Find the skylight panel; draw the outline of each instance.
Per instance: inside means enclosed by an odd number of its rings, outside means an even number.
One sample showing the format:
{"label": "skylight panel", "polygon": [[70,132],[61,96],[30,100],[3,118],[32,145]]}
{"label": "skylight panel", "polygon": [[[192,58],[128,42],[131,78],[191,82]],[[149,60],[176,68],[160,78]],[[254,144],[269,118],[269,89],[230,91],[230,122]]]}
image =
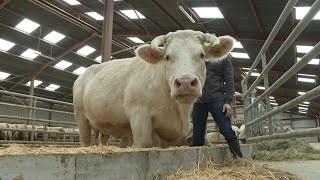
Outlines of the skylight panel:
{"label": "skylight panel", "polygon": [[306,104],[299,104],[299,106],[304,107],[308,107],[310,105]]}
{"label": "skylight panel", "polygon": [[74,73],[79,75],[83,73],[86,69],[85,67],[80,67],[73,71]]}
{"label": "skylight panel", "polygon": [[274,99],[274,97],[272,96],[268,97],[271,99]]}
{"label": "skylight panel", "polygon": [[249,59],[249,57],[247,53],[232,52],[231,52],[230,55],[231,53],[232,57],[236,58],[240,58]]}
{"label": "skylight panel", "polygon": [[62,34],[55,31],[53,31],[51,32],[43,38],[45,39],[43,40],[46,40],[50,42],[55,44],[56,43],[60,41],[64,38],[65,38],[65,35]]}
{"label": "skylight panel", "polygon": [[[256,77],[260,76],[260,73],[253,72],[252,71],[251,76],[256,76]],[[248,74],[248,72],[244,72],[247,74]]]}
{"label": "skylight panel", "polygon": [[[307,13],[310,9],[310,7],[295,7],[296,13],[295,12],[296,16],[296,19],[301,20]],[[313,20],[320,20],[320,11],[314,16]]]}
{"label": "skylight panel", "polygon": [[[36,80],[34,80],[34,87],[36,87],[42,83],[42,81]],[[30,81],[25,84],[28,86],[30,86],[31,82],[32,81]]]}
{"label": "skylight panel", "polygon": [[305,104],[310,104],[310,102],[302,102]]}
{"label": "skylight panel", "polygon": [[296,45],[297,51],[299,53],[307,53],[314,47],[312,46],[300,45]]}
{"label": "skylight panel", "polygon": [[278,103],[270,102],[271,105],[278,106]]}
{"label": "skylight panel", "polygon": [[234,48],[243,48],[242,44],[238,41],[236,43],[235,41]]}
{"label": "skylight panel", "polygon": [[300,109],[305,110],[309,109],[306,107],[297,107]]}
{"label": "skylight panel", "polygon": [[224,18],[222,14],[218,8],[216,7],[194,7],[196,8],[192,8],[199,16],[201,18]]}
{"label": "skylight panel", "polygon": [[145,42],[137,37],[127,37],[127,38],[136,43],[143,43]]}
{"label": "skylight panel", "polygon": [[270,99],[270,102],[276,102],[276,100],[272,99]]}
{"label": "skylight panel", "polygon": [[[138,19],[138,17],[141,19],[145,19],[145,15],[144,17],[140,12],[132,10],[121,10],[121,12],[131,19]],[[137,13],[138,15],[139,16],[136,15]]]}
{"label": "skylight panel", "polygon": [[102,60],[102,56],[101,55],[96,58],[94,59],[98,62],[101,62]]}
{"label": "skylight panel", "polygon": [[305,78],[298,77],[298,81],[302,82],[315,83],[315,79]]}
{"label": "skylight panel", "polygon": [[104,17],[96,12],[88,12],[84,13],[95,19],[96,20],[103,20],[104,18]]}
{"label": "skylight panel", "polygon": [[25,32],[30,33],[32,32],[40,26],[39,24],[32,21],[26,18],[25,19],[20,22],[20,23],[15,26],[18,29]]}
{"label": "skylight panel", "polygon": [[0,50],[4,51],[8,51],[9,50],[16,44],[11,42],[0,38]]}
{"label": "skylight panel", "polygon": [[64,70],[65,69],[72,65],[73,64],[67,61],[63,60],[61,62],[57,63],[54,67]]}
{"label": "skylight panel", "polygon": [[[319,59],[312,59],[312,60],[308,62],[308,64],[315,65],[319,65]],[[298,61],[300,61],[302,59],[298,57],[297,60]]]}
{"label": "skylight panel", "polygon": [[300,95],[304,95],[305,93],[306,92],[302,92],[298,91],[299,96]]}
{"label": "skylight panel", "polygon": [[39,52],[31,49],[27,49],[26,51],[21,54],[21,56],[29,59],[33,59],[37,57],[39,53],[40,54],[42,53]]}
{"label": "skylight panel", "polygon": [[77,53],[78,53],[82,55],[86,56],[94,52],[95,50],[95,49],[91,47],[86,45],[87,46],[85,46],[77,51]]}
{"label": "skylight panel", "polygon": [[3,80],[10,76],[11,74],[5,72],[1,72],[0,70],[0,80]]}
{"label": "skylight panel", "polygon": [[264,90],[265,90],[265,87],[259,86],[257,86],[257,89]]}
{"label": "skylight panel", "polygon": [[308,112],[304,111],[300,111],[299,109],[299,113],[307,114],[306,113]]}
{"label": "skylight panel", "polygon": [[312,77],[316,77],[316,75],[304,74],[298,73],[299,76],[303,76]]}
{"label": "skylight panel", "polygon": [[60,87],[59,85],[51,84],[45,88],[45,90],[52,91],[54,91]]}
{"label": "skylight panel", "polygon": [[81,5],[81,3],[76,0],[62,0],[71,5]]}

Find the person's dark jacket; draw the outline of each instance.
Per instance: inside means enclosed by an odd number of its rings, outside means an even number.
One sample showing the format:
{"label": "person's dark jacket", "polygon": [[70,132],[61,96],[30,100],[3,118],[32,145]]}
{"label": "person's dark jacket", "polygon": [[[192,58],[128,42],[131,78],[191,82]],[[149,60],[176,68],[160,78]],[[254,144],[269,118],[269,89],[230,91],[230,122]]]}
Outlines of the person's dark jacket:
{"label": "person's dark jacket", "polygon": [[206,78],[205,83],[203,89],[203,93],[199,100],[196,102],[204,103],[208,103],[213,102],[219,100],[224,100],[226,104],[227,103],[231,105],[231,104],[233,97],[234,91],[234,87],[233,68],[231,60],[229,57],[226,58],[218,62],[210,63],[212,62],[206,62]]}

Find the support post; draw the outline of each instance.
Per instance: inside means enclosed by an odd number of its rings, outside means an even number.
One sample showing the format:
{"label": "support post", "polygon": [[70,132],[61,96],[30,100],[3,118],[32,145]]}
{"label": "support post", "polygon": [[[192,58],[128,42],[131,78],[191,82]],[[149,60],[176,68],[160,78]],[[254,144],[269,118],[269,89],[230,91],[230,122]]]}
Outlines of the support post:
{"label": "support post", "polygon": [[[242,87],[242,94],[245,94],[247,91],[247,83],[246,81],[242,81],[241,83]],[[244,116],[245,124],[246,124],[252,120],[250,119],[249,118],[249,111],[244,111]],[[245,96],[243,100],[244,104],[244,109],[246,109],[249,105],[249,98],[247,95],[246,98]],[[245,128],[245,136],[246,138],[249,137],[249,132],[248,128]]]}
{"label": "support post", "polygon": [[104,4],[104,20],[103,24],[102,41],[102,45],[101,49],[102,53],[102,57],[101,62],[105,62],[110,60],[111,56],[112,44],[112,38],[113,20],[114,2],[113,0],[106,0]]}
{"label": "support post", "polygon": [[[36,113],[37,99],[34,99],[33,107],[34,107],[32,111],[33,112],[32,115],[32,129],[34,130],[35,128],[35,120],[34,120],[36,117]],[[33,132],[32,130],[31,137],[31,141],[34,141],[34,131]]]}
{"label": "support post", "polygon": [[[33,96],[34,94],[34,84],[35,78],[33,77],[30,82],[29,93],[30,96]],[[33,106],[33,98],[31,97],[29,98],[29,102],[28,106],[31,107]],[[32,118],[32,108],[29,108],[28,111],[28,118]],[[27,121],[27,124],[30,124],[30,121]]]}

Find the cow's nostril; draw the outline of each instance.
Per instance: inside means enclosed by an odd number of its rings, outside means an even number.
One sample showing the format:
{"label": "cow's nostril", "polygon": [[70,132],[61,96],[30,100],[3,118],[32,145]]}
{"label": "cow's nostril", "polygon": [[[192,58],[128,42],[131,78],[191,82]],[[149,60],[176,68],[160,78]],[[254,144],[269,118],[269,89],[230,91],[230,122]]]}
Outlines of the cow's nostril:
{"label": "cow's nostril", "polygon": [[175,87],[178,88],[181,86],[181,82],[177,79],[175,81]]}
{"label": "cow's nostril", "polygon": [[195,78],[191,83],[191,87],[195,87],[197,84],[197,80]]}

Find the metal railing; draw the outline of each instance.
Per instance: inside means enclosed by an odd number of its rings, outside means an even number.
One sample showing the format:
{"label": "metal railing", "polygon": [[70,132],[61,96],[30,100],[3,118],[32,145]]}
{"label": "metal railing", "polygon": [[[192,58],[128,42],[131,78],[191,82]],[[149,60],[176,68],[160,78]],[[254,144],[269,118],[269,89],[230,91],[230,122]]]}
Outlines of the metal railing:
{"label": "metal railing", "polygon": [[[320,136],[320,128],[307,129],[295,132],[273,134],[273,123],[272,116],[276,115],[276,114],[292,108],[305,101],[313,99],[320,96],[320,87],[318,86],[302,95],[286,103],[275,109],[271,110],[270,99],[270,94],[273,92],[305,66],[314,58],[320,54],[320,41],[306,54],[275,82],[269,88],[268,73],[271,69],[280,59],[287,50],[293,43],[320,10],[320,0],[316,0],[310,9],[293,30],[275,54],[267,64],[265,53],[269,47],[285,21],[291,13],[298,0],[289,0],[271,32],[260,51],[246,76],[241,83],[244,100],[244,114],[246,122],[246,129],[245,134],[248,142],[282,138],[304,137],[311,136]],[[256,137],[253,136],[255,130],[255,126],[265,120],[268,120],[268,135]],[[261,74],[252,84],[248,89],[248,81],[252,73],[261,60],[262,62],[262,70]],[[264,98],[266,101],[266,105],[267,113],[263,115],[256,113],[258,105]],[[262,80],[264,80],[265,91],[261,95],[256,98],[256,91],[255,89]]]}

